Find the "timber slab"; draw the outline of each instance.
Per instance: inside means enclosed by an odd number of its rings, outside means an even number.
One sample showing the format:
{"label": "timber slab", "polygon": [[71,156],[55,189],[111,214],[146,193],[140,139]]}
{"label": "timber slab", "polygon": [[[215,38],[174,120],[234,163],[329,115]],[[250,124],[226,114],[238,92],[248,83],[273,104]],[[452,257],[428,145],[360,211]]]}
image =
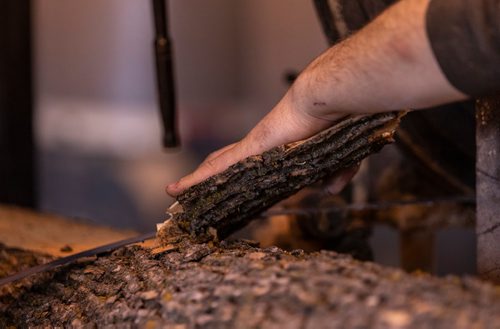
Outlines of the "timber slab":
{"label": "timber slab", "polygon": [[[445,328],[500,328],[500,288],[471,277],[460,278],[456,277],[439,278],[424,274],[408,274],[400,270],[384,267],[368,262],[360,262],[333,252],[305,253],[299,250],[287,252],[275,247],[262,249],[251,243],[243,242],[229,242],[201,244],[184,243],[158,249],[149,249],[138,246],[125,247],[108,254],[27,278],[17,283],[0,287],[0,327],[51,327],[190,328]],[[45,261],[47,256],[0,246],[0,253],[4,276],[23,267]]]}
{"label": "timber slab", "polygon": [[357,164],[366,157],[378,151],[385,145],[394,142],[393,136],[405,111],[367,115],[349,116],[333,126],[314,135],[307,139],[275,147],[258,155],[253,155],[232,165],[224,171],[209,178],[202,182],[190,187],[176,198],[181,209],[176,209],[172,219],[159,230],[158,238],[168,243],[171,238],[175,239],[183,232],[188,233],[195,242],[206,242],[212,240],[223,239],[246,225],[259,214],[278,202],[294,194],[303,188]]}

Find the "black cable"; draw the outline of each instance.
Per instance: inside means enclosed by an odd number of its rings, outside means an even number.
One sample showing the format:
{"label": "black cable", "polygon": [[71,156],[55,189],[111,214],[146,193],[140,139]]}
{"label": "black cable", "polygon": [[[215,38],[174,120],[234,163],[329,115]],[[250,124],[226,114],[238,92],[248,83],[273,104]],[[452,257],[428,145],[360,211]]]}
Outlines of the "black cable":
{"label": "black cable", "polygon": [[169,36],[168,14],[166,0],[152,0],[153,9],[155,32],[154,48],[155,52],[156,66],[157,88],[160,113],[163,126],[163,147],[175,147],[179,145],[179,137],[177,128],[176,105],[177,107],[176,98],[173,65],[172,43]]}

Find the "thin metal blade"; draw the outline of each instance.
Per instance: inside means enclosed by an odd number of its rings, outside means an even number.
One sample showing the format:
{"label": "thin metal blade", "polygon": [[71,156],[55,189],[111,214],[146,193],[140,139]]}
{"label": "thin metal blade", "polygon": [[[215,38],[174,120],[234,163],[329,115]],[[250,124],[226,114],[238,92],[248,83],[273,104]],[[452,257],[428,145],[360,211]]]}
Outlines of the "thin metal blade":
{"label": "thin metal blade", "polygon": [[104,253],[112,251],[124,246],[145,241],[156,237],[156,231],[150,232],[133,237],[114,242],[91,249],[87,250],[65,257],[57,259],[48,263],[35,266],[6,277],[0,279],[0,286],[25,278],[34,274],[50,270],[60,266],[69,264],[81,258],[95,256]]}

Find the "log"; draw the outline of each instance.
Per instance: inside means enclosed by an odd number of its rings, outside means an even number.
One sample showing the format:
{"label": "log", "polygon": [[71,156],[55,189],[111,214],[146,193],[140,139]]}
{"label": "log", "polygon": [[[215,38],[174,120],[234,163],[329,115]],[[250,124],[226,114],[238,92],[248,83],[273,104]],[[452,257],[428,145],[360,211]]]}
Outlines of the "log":
{"label": "log", "polygon": [[[360,262],[333,252],[305,253],[299,250],[285,252],[275,247],[262,249],[248,243],[224,241],[219,245],[213,243],[199,244],[183,243],[160,251],[133,246],[120,249],[112,253],[25,279],[17,284],[0,287],[0,327],[54,327],[187,328],[456,328],[492,328],[500,322],[500,290],[492,285],[473,278],[437,278],[429,275],[412,274],[366,262]],[[0,264],[14,264],[7,271],[13,271],[26,266],[25,262],[36,263],[46,256],[0,246]]]}
{"label": "log", "polygon": [[197,242],[212,240],[223,239],[247,224],[253,218],[276,203],[288,197],[304,187],[310,185],[343,169],[354,165],[372,153],[379,151],[384,145],[393,142],[393,135],[404,112],[392,112],[361,116],[352,116],[306,140],[279,146],[259,155],[251,156],[231,166],[225,171],[189,188],[177,198],[181,208],[175,210],[174,217],[165,223],[159,231],[159,236],[167,245],[173,239],[177,240],[181,231],[188,235]]}

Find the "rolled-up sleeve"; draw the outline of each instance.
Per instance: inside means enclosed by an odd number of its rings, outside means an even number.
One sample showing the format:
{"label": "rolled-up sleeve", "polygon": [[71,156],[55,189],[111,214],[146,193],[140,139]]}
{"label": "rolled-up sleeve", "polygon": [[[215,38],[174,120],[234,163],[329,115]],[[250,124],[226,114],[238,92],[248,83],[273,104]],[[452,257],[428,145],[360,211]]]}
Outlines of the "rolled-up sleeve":
{"label": "rolled-up sleeve", "polygon": [[429,40],[435,56],[444,74],[452,85],[465,94],[475,97],[496,94],[500,93],[500,0],[431,0],[426,14],[426,27]]}

